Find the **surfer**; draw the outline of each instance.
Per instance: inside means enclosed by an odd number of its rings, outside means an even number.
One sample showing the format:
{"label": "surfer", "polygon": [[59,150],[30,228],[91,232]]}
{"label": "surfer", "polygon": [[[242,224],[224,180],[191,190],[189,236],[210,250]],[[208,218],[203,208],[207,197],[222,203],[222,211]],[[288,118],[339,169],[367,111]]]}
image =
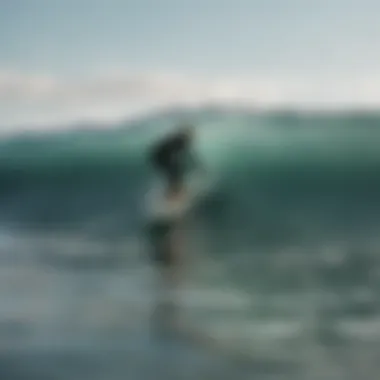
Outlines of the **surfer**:
{"label": "surfer", "polygon": [[177,132],[168,136],[156,143],[149,152],[150,163],[159,175],[163,177],[165,186],[160,203],[161,210],[153,215],[148,224],[148,236],[151,253],[150,257],[159,273],[164,289],[158,287],[159,295],[153,318],[155,329],[162,331],[164,325],[168,324],[172,326],[179,322],[178,310],[176,306],[176,300],[172,297],[183,279],[184,258],[183,251],[185,244],[183,239],[184,219],[189,202],[187,198],[185,180],[189,170],[200,166],[191,151],[194,134],[193,126],[184,125]]}
{"label": "surfer", "polygon": [[164,273],[164,278],[168,280],[171,285],[178,284],[179,271],[180,253],[182,244],[180,243],[183,227],[183,217],[185,213],[187,202],[185,198],[185,178],[189,168],[199,167],[198,161],[191,152],[191,148],[194,136],[194,130],[192,126],[186,125],[180,128],[176,133],[166,137],[154,145],[149,154],[150,162],[153,167],[164,179],[165,187],[162,204],[164,210],[156,214],[149,223],[149,232],[150,244],[153,251],[152,258],[154,262]]}

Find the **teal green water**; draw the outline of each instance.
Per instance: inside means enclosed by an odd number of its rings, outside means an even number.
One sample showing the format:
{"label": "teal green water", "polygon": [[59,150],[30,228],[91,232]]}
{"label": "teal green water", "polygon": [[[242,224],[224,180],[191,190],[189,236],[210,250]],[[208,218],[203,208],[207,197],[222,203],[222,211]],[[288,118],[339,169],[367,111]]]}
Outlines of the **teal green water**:
{"label": "teal green water", "polygon": [[[186,289],[190,291],[187,312],[200,326],[219,336],[230,335],[261,355],[250,368],[240,363],[230,374],[221,368],[215,378],[295,378],[279,362],[296,366],[300,380],[314,374],[327,378],[345,379],[354,372],[358,378],[379,374],[375,356],[378,348],[379,284],[380,170],[380,133],[378,116],[362,114],[321,115],[267,114],[206,110],[201,112],[164,114],[131,123],[125,123],[103,131],[82,131],[18,136],[0,141],[0,241],[1,255],[0,336],[15,336],[22,350],[0,358],[0,371],[17,378],[18,362],[29,363],[25,368],[71,374],[77,362],[82,378],[93,377],[94,360],[117,379],[129,373],[150,373],[162,380],[171,377],[155,374],[153,361],[167,349],[159,343],[156,348],[144,339],[152,310],[145,304],[152,296],[151,271],[143,248],[145,220],[144,206],[146,193],[151,189],[154,178],[145,158],[150,145],[184,119],[193,121],[197,128],[195,148],[208,170],[210,187],[189,214],[186,248],[192,263]],[[218,367],[213,359],[196,350],[192,353],[176,348],[178,362],[172,360],[172,351],[166,358],[167,367],[189,375],[190,369],[198,371],[203,360],[211,371]],[[118,363],[114,355],[122,355]]]}
{"label": "teal green water", "polygon": [[195,148],[213,179],[213,187],[198,211],[207,228],[236,227],[252,236],[249,226],[272,224],[270,229],[280,231],[284,222],[289,227],[289,220],[298,220],[306,231],[309,223],[315,231],[325,227],[331,231],[332,226],[338,231],[351,227],[358,231],[376,225],[379,205],[380,176],[379,172],[380,160],[379,148],[380,138],[376,115],[308,115],[276,114],[256,115],[240,112],[205,111],[186,115],[169,114],[153,117],[101,131],[74,131],[62,133],[21,136],[2,141],[0,147],[0,165],[1,183],[0,204],[3,222],[51,226],[78,224],[106,215],[129,229],[139,229],[139,205],[152,180],[152,173],[144,157],[150,144],[173,128],[176,122],[184,119],[194,121],[198,130]]}

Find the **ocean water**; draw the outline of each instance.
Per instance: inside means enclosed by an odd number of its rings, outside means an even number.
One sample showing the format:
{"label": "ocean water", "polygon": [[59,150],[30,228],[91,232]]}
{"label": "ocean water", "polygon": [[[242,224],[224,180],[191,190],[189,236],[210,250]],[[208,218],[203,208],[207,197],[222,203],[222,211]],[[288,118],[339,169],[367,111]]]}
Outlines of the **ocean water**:
{"label": "ocean water", "polygon": [[[380,374],[378,359],[380,352],[380,240],[379,236],[380,218],[380,115],[361,113],[251,113],[241,110],[204,109],[199,111],[170,112],[116,125],[104,131],[83,129],[47,134],[26,134],[0,140],[0,377],[8,379],[122,379],[253,379],[377,379]],[[151,339],[152,321],[160,309],[155,296],[155,272],[149,262],[144,234],[146,197],[156,180],[145,158],[148,146],[183,119],[195,122],[197,129],[195,149],[207,168],[207,175],[201,180],[208,185],[189,213],[186,228],[188,268],[180,295],[180,309],[198,330],[215,338],[235,351],[244,351],[244,358],[165,339]]]}

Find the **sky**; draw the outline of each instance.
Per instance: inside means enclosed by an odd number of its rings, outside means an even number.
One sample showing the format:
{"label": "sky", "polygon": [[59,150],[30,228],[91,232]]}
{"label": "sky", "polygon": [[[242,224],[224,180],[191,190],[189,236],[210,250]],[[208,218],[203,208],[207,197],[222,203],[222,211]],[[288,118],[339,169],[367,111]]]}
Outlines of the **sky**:
{"label": "sky", "polygon": [[308,107],[377,107],[380,103],[380,2],[376,0],[0,0],[0,127],[2,131],[11,132],[17,129],[52,128],[80,121],[107,121],[125,117],[154,108],[181,105],[200,105],[206,103],[241,103],[269,107],[287,106]]}

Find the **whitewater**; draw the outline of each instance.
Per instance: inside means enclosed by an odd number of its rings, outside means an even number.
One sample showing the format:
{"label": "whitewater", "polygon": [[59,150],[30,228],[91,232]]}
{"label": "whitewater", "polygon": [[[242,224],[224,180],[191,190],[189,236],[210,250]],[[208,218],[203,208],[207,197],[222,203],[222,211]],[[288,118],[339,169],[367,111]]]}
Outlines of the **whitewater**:
{"label": "whitewater", "polygon": [[[380,351],[380,264],[379,259],[380,195],[380,115],[369,113],[250,112],[241,110],[203,109],[162,113],[128,122],[120,122],[105,130],[78,129],[48,133],[34,133],[3,138],[0,142],[0,348],[0,374],[7,379],[57,378],[69,379],[232,379],[377,379],[380,373],[378,358]],[[182,301],[187,315],[198,329],[251,354],[252,360],[227,359],[213,351],[149,341],[149,326],[154,300],[153,269],[148,261],[143,232],[145,223],[143,206],[152,183],[153,174],[146,160],[147,149],[158,138],[169,132],[182,120],[193,122],[197,129],[195,150],[204,163],[212,179],[207,190],[194,206],[189,216],[187,256],[191,259]]]}

